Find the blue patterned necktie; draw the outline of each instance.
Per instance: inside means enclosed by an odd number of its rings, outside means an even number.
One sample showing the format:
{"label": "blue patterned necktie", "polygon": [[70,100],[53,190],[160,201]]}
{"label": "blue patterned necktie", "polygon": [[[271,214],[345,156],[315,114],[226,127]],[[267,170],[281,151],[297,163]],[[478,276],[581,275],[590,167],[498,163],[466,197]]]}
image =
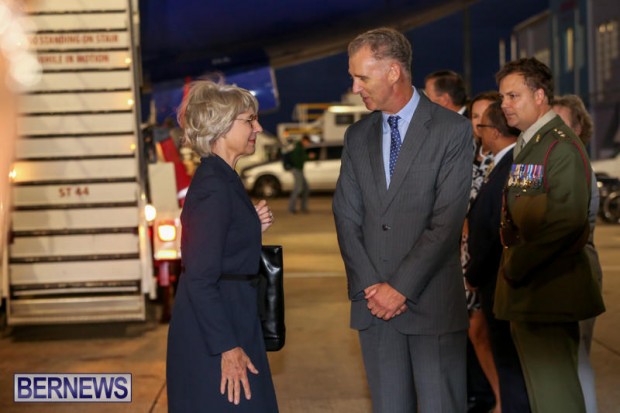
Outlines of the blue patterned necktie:
{"label": "blue patterned necktie", "polygon": [[390,177],[392,176],[395,168],[401,146],[401,137],[398,128],[398,120],[401,118],[398,116],[389,116],[387,121],[390,127],[391,133],[390,132],[391,140],[390,147],[389,170]]}

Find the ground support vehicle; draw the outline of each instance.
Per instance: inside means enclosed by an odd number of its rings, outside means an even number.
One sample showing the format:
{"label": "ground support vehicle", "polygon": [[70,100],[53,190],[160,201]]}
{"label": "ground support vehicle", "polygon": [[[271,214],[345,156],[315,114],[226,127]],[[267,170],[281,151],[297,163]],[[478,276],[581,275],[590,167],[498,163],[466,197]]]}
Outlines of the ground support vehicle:
{"label": "ground support vehicle", "polygon": [[610,223],[620,223],[620,179],[608,175],[603,173],[597,173],[596,175],[600,198],[599,211],[598,216],[604,221]]}
{"label": "ground support vehicle", "polygon": [[[308,183],[310,190],[314,192],[334,192],[339,174],[343,143],[324,143],[316,145],[312,145],[306,148],[309,158],[304,165],[304,174]],[[292,172],[285,169],[282,160],[277,160],[248,167],[242,170],[240,175],[246,189],[255,196],[261,198],[279,197],[283,192],[290,192],[294,186],[294,180]]]}
{"label": "ground support vehicle", "polygon": [[284,123],[278,124],[277,133],[279,139],[284,146],[292,141],[300,140],[305,135],[309,137],[312,142],[317,143],[326,142],[339,143],[343,142],[346,129],[352,124],[369,114],[369,110],[358,102],[349,100],[354,98],[347,98],[343,103],[335,104],[315,104],[301,103],[296,105],[294,119],[299,122],[293,123]]}

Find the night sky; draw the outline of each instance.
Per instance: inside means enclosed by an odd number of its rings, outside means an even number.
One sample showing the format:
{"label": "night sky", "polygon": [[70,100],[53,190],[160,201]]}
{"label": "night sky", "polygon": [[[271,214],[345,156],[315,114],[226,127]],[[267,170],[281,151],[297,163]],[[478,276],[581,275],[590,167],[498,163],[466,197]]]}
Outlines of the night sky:
{"label": "night sky", "polygon": [[[499,40],[504,39],[507,49],[507,58],[510,59],[510,36],[514,26],[548,8],[548,0],[483,0],[470,7],[472,61],[471,96],[483,91],[496,88],[494,77],[499,68]],[[295,103],[328,102],[338,102],[343,94],[350,88],[350,79],[348,73],[348,59],[345,52],[321,59],[276,70],[275,74],[280,100],[280,109],[271,113],[261,113],[261,124],[266,131],[275,134],[277,122],[290,122]],[[449,69],[463,73],[463,13],[460,12],[406,33],[413,46],[413,85],[421,89],[424,84],[424,77],[434,70]]]}

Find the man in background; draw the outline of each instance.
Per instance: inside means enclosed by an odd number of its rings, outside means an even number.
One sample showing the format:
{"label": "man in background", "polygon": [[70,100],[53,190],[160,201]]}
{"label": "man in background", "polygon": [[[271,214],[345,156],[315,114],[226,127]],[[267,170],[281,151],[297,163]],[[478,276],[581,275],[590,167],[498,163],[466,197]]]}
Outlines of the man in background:
{"label": "man in background", "polygon": [[431,101],[467,117],[467,94],[464,81],[458,73],[450,70],[443,70],[431,73],[425,77],[425,93]]}
{"label": "man in background", "polygon": [[[470,317],[470,327],[468,332],[467,349],[467,377],[468,413],[487,413],[494,404],[500,405],[499,385],[488,338],[488,332],[480,311],[480,301],[476,291],[468,289],[465,291]],[[458,73],[450,70],[442,70],[431,73],[425,77],[425,92],[431,101],[447,109],[467,117],[472,116],[467,109],[467,94],[464,81]],[[472,149],[474,153],[474,161],[472,165],[472,177],[470,197],[470,205],[475,199],[482,184],[482,180],[491,161],[491,156],[482,150],[478,140],[472,136]],[[463,268],[467,267],[469,256],[467,249],[467,226],[464,226],[461,242],[461,261]],[[474,130],[474,135],[479,131]]]}
{"label": "man in background", "polygon": [[289,157],[290,167],[291,167],[289,171],[293,174],[294,180],[294,186],[289,199],[289,212],[295,214],[297,211],[297,200],[300,199],[300,209],[302,213],[309,213],[308,206],[309,187],[304,174],[304,165],[309,158],[306,149],[310,142],[309,136],[304,135],[300,141],[296,141],[292,150],[292,151],[285,155]]}

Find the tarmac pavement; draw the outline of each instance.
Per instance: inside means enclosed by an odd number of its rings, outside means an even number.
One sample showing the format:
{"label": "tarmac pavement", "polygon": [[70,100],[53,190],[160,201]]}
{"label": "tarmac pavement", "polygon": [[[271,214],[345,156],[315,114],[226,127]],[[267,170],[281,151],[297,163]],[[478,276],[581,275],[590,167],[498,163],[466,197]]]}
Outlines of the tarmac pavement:
{"label": "tarmac pavement", "polygon": [[[356,332],[348,328],[348,306],[344,268],[338,250],[331,211],[331,197],[314,197],[310,199],[310,214],[288,214],[286,198],[270,201],[276,220],[274,225],[264,236],[264,244],[280,244],[284,246],[287,341],[283,350],[269,354],[272,372],[281,413],[371,413],[371,406]],[[165,389],[165,360],[167,325],[158,322],[154,315],[147,323],[24,327],[5,330],[0,340],[0,412],[167,412],[167,403]],[[602,224],[597,228],[596,239],[604,273],[603,292],[608,311],[597,319],[591,357],[595,372],[600,413],[620,413],[620,253],[620,226]],[[13,403],[13,374],[38,372],[69,373],[132,373],[133,390],[131,403]]]}

